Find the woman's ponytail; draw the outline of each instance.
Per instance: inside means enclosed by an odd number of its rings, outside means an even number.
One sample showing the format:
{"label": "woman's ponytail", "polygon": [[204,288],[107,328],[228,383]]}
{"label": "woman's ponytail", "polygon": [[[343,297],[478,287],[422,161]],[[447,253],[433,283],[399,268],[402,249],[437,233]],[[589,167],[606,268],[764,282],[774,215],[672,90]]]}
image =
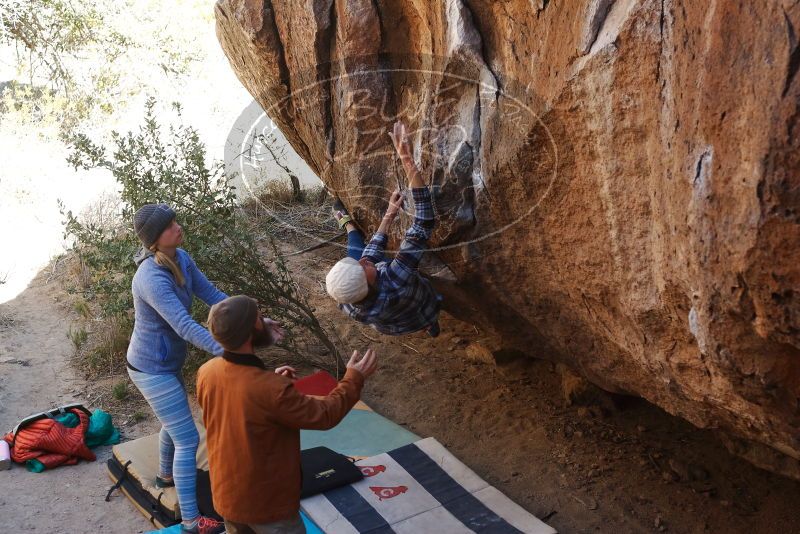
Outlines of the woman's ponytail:
{"label": "woman's ponytail", "polygon": [[168,268],[172,273],[179,287],[183,287],[185,284],[185,279],[181,270],[176,261],[171,258],[164,253],[158,250],[157,245],[155,243],[148,249],[154,253],[154,260],[157,264]]}

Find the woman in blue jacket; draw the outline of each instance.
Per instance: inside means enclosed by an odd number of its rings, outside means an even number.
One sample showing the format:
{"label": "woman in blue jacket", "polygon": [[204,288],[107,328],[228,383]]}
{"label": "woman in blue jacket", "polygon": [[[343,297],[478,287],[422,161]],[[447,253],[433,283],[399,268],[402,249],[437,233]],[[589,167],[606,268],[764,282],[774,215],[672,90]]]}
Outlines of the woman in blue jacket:
{"label": "woman in blue jacket", "polygon": [[195,321],[189,312],[195,295],[210,306],[228,297],[220,291],[203,275],[187,252],[179,248],[183,240],[182,228],[176,221],[176,213],[167,204],[149,204],[141,207],[135,214],[134,227],[143,247],[135,258],[138,268],[132,283],[135,313],[135,320],[127,357],[129,375],[150,405],[161,423],[159,446],[160,468],[156,483],[160,487],[175,486],[182,516],[182,532],[214,533],[224,531],[224,524],[199,515],[196,499],[196,453],[199,441],[199,435],[192,416],[181,374],[188,342],[216,356],[224,351],[206,329]]}

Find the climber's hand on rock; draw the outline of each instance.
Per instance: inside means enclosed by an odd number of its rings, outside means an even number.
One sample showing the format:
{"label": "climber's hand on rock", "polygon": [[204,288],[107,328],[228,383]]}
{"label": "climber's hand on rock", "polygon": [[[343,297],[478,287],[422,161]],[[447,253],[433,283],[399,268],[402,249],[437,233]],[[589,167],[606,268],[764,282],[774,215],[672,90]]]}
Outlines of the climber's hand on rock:
{"label": "climber's hand on rock", "polygon": [[421,173],[414,161],[413,154],[406,127],[402,121],[397,121],[394,125],[393,132],[389,133],[394,145],[396,151],[402,163],[409,180],[409,188],[415,188],[426,187],[421,177]]}
{"label": "climber's hand on rock", "polygon": [[402,194],[399,190],[395,190],[392,194],[389,200],[389,205],[387,209],[384,217],[387,218],[394,219],[402,207],[404,202],[404,198]]}
{"label": "climber's hand on rock", "polygon": [[393,132],[388,133],[392,140],[397,153],[404,165],[413,164],[413,156],[410,142],[408,138],[406,126],[401,120],[394,123]]}

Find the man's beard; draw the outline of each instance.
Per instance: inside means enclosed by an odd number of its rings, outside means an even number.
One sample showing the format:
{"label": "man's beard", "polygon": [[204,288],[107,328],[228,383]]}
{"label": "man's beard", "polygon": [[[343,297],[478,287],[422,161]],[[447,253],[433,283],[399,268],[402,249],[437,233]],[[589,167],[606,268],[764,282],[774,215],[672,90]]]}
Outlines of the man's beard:
{"label": "man's beard", "polygon": [[271,335],[270,331],[266,325],[262,322],[262,329],[256,329],[254,326],[252,333],[252,345],[255,347],[265,347],[269,346],[273,344],[273,339]]}

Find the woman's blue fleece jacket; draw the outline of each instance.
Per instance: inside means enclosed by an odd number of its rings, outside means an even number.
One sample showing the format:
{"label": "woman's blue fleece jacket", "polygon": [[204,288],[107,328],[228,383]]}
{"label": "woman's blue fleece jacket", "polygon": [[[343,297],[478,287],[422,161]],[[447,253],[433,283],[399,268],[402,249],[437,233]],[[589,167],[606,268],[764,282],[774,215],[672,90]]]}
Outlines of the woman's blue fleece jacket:
{"label": "woman's blue fleece jacket", "polygon": [[226,294],[218,290],[199,269],[186,251],[177,248],[176,260],[185,278],[184,287],[178,286],[170,270],[157,264],[151,254],[142,260],[133,278],[132,289],[134,299],[135,319],[132,335],[127,354],[127,360],[134,367],[145,373],[156,374],[178,374],[186,358],[187,342],[214,355],[221,355],[224,349],[214,340],[209,332],[191,317],[190,312],[193,296],[196,295],[209,306],[227,298]]}

